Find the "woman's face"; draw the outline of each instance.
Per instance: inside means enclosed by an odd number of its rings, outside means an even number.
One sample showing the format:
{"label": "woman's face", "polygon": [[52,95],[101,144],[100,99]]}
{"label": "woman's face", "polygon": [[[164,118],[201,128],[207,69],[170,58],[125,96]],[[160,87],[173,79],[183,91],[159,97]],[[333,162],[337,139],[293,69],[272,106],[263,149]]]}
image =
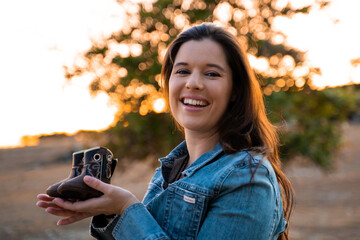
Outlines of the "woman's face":
{"label": "woman's face", "polygon": [[218,129],[218,122],[223,115],[227,107],[232,90],[232,72],[226,61],[226,57],[221,45],[214,41],[209,39],[205,39],[200,41],[191,40],[182,44],[176,56],[174,64],[169,81],[169,102],[172,113],[175,119],[185,130],[185,134],[189,131],[193,131],[201,133],[215,133]]}

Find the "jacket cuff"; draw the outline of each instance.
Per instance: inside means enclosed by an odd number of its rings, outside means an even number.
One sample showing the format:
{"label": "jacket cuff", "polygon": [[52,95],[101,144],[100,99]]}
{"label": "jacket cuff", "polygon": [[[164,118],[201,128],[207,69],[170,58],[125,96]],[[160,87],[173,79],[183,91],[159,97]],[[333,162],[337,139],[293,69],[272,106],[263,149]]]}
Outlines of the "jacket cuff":
{"label": "jacket cuff", "polygon": [[90,235],[97,239],[114,239],[113,235],[112,234],[114,228],[118,221],[120,217],[119,215],[113,215],[112,218],[108,218],[110,217],[105,215],[101,214],[103,215],[98,215],[93,217],[90,226]]}
{"label": "jacket cuff", "polygon": [[117,239],[128,239],[135,240],[142,239],[151,240],[155,239],[158,240],[169,239],[169,238],[150,213],[146,208],[143,203],[136,203],[127,208],[120,217],[115,226],[113,232],[113,236]]}

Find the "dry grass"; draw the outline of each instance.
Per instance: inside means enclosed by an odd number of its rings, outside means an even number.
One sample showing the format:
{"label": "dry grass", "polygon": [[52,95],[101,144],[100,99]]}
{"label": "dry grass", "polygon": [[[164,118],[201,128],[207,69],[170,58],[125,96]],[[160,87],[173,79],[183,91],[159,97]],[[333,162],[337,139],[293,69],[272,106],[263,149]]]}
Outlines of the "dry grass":
{"label": "dry grass", "polygon": [[[56,226],[57,217],[48,214],[36,206],[36,195],[44,191],[50,185],[64,178],[69,174],[71,162],[69,153],[73,152],[73,147],[76,142],[63,140],[65,141],[56,141],[38,146],[14,149],[0,149],[0,161],[2,166],[0,170],[0,210],[0,239],[91,239],[88,233],[89,220],[84,220],[70,226],[60,227]],[[345,133],[344,146],[338,155],[336,169],[330,172],[324,172],[311,164],[303,160],[296,161],[291,165],[287,167],[287,173],[294,185],[297,196],[297,205],[293,217],[290,232],[294,240],[301,239],[315,239],[319,240],[338,239],[360,239],[360,173],[360,150],[359,146],[360,138],[360,125],[351,125],[344,128]],[[140,200],[146,191],[147,185],[154,171],[153,161],[150,159],[144,162],[134,162],[126,161],[125,167],[126,171],[117,170],[112,180],[113,184],[126,188],[133,192]],[[59,160],[67,157],[68,161]]]}

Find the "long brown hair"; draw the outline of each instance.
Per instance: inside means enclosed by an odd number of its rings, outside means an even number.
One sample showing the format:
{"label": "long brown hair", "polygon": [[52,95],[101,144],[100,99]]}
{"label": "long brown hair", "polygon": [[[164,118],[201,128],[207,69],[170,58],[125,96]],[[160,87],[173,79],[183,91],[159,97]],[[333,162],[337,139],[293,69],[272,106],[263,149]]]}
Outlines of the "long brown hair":
{"label": "long brown hair", "polygon": [[[175,58],[182,44],[191,40],[199,41],[205,39],[213,40],[221,45],[225,53],[228,64],[232,71],[233,88],[231,100],[228,105],[227,110],[220,120],[218,127],[220,138],[220,142],[225,153],[230,154],[245,150],[250,150],[263,153],[268,159],[273,167],[282,191],[283,206],[285,219],[289,222],[290,215],[293,209],[294,196],[294,192],[290,182],[281,169],[281,162],[279,158],[278,149],[279,141],[276,129],[270,122],[267,117],[260,85],[251,69],[246,56],[235,36],[232,35],[223,28],[207,23],[191,27],[183,32],[171,43],[165,56],[162,71],[162,77],[165,96],[169,99],[168,85]],[[278,237],[281,240],[288,239],[288,229]]]}

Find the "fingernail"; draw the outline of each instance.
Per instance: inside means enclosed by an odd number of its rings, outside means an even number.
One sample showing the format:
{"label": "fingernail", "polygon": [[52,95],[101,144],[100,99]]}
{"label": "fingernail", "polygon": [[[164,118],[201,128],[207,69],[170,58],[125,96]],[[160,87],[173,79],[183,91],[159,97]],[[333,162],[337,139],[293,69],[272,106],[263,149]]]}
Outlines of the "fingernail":
{"label": "fingernail", "polygon": [[84,179],[85,182],[90,183],[92,181],[92,177],[89,176],[85,176]]}

